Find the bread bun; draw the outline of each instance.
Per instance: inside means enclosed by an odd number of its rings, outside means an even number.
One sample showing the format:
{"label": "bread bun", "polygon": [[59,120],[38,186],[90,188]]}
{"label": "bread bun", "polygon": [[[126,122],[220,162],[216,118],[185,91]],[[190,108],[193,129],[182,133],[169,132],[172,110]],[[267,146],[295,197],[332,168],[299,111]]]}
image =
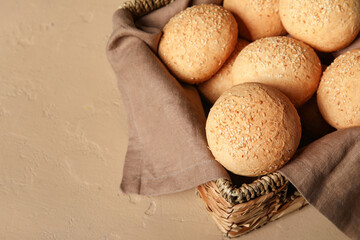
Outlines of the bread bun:
{"label": "bread bun", "polygon": [[244,48],[240,53],[233,64],[231,76],[234,84],[238,84],[246,82],[258,82],[266,84],[276,88],[284,93],[292,102],[296,107],[300,106],[310,98],[316,90],[321,76],[322,70],[320,60],[312,48],[298,40],[287,37],[270,37],[257,40]]}
{"label": "bread bun", "polygon": [[209,4],[202,4],[188,8],[174,16],[170,20],[165,26],[163,30],[163,34],[160,40],[158,52],[159,56],[171,72],[181,81],[192,84],[196,83],[200,83],[207,80],[219,70],[234,49],[237,41],[237,24],[231,13],[220,6]]}
{"label": "bread bun", "polygon": [[225,9],[227,9],[233,13],[236,20],[237,20],[239,32],[239,36],[240,36],[248,40],[253,41],[264,37],[284,35],[287,33],[281,22],[278,9],[278,4],[279,0],[258,1],[250,0],[224,0],[223,5]]}
{"label": "bread bun", "polygon": [[360,0],[305,0],[280,0],[279,5],[280,16],[283,24],[288,33],[297,39],[301,40],[315,48],[317,50],[325,52],[330,52],[338,50],[347,46],[355,39],[360,30]]}
{"label": "bread bun", "polygon": [[275,88],[257,83],[246,83],[237,85],[228,90],[219,98],[211,109],[206,124],[206,135],[209,147],[216,160],[227,169],[235,174],[247,176],[256,176],[266,174],[275,171],[284,165],[294,154],[299,144],[301,136],[301,126],[299,117],[295,108],[287,97]]}
{"label": "bread bun", "polygon": [[336,58],[332,64],[326,69],[321,79],[317,93],[317,102],[321,113],[324,118],[329,124],[338,129],[354,126],[360,126],[360,49],[354,49]]}
{"label": "bread bun", "polygon": [[238,39],[235,49],[228,59],[226,61],[222,67],[213,77],[206,81],[198,85],[198,88],[201,93],[209,102],[213,104],[220,96],[223,92],[232,87],[233,85],[232,79],[230,77],[232,66],[236,58],[240,52],[245,46],[249,44],[246,40]]}

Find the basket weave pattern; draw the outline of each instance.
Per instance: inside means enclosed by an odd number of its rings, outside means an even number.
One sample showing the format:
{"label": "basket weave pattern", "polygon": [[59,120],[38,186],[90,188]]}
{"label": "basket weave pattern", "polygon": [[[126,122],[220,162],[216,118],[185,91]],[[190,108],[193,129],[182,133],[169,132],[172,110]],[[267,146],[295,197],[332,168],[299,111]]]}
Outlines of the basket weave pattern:
{"label": "basket weave pattern", "polygon": [[[256,180],[250,184],[244,184],[240,187],[232,186],[230,180],[220,179],[198,186],[197,190],[211,216],[221,231],[228,237],[237,237],[249,232],[271,221],[273,221],[285,215],[301,208],[307,204],[304,198],[296,191],[290,194],[287,192],[290,184],[280,173],[273,173]],[[274,179],[279,180],[283,180],[275,182]]]}
{"label": "basket weave pattern", "polygon": [[122,8],[129,10],[131,14],[134,18],[135,19],[142,16],[147,14],[170,3],[176,0],[135,0],[133,1],[128,1],[123,4]]}
{"label": "basket weave pattern", "polygon": [[224,179],[219,179],[215,181],[215,183],[219,190],[222,197],[227,200],[228,203],[233,204],[243,203],[251,200],[260,196],[264,196],[264,195],[274,191],[278,188],[284,186],[282,185],[287,184],[287,180],[279,173],[275,172],[259,178],[249,184],[244,184],[240,187],[234,186],[230,180]]}
{"label": "basket weave pattern", "polygon": [[[233,185],[231,181],[226,179],[220,179],[206,183],[197,187],[197,193],[202,199],[208,211],[221,231],[228,237],[235,237],[240,236],[265,224],[303,207],[307,204],[306,200],[296,191],[288,192],[288,190],[291,185],[280,173],[276,172],[261,177],[249,184],[242,184],[240,187]],[[168,4],[176,0],[134,0],[125,2],[121,8],[126,9],[130,12],[134,19],[136,19]]]}

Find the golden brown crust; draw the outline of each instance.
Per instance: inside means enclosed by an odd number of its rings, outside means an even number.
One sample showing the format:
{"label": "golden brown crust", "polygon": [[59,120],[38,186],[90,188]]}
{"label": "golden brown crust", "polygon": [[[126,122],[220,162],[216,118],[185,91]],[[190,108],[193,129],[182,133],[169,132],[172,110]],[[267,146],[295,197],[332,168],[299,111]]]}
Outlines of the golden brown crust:
{"label": "golden brown crust", "polygon": [[238,23],[239,32],[239,36],[240,36],[248,40],[253,41],[265,37],[285,35],[286,31],[281,22],[279,14],[278,6],[279,0],[224,0],[223,6],[234,14],[234,16]]}
{"label": "golden brown crust", "polygon": [[330,52],[338,50],[347,46],[355,39],[360,30],[360,0],[295,0],[280,0],[279,5],[280,16],[285,29],[294,37],[305,42],[321,52]]}
{"label": "golden brown crust", "polygon": [[283,92],[291,101],[297,107],[309,100],[317,88],[322,72],[320,60],[312,48],[298,40],[286,37],[270,37],[257,40],[250,44],[242,50],[234,62],[231,75],[233,79],[234,84],[238,84],[246,82],[260,82],[274,87]]}
{"label": "golden brown crust", "polygon": [[245,83],[233,87],[225,92],[216,102],[209,113],[206,125],[206,134],[209,146],[215,158],[219,162],[230,171],[236,174],[248,176],[255,176],[264,174],[275,171],[281,167],[292,157],[296,150],[300,141],[301,133],[301,126],[299,117],[295,108],[287,97],[279,91],[271,87],[257,83]]}
{"label": "golden brown crust", "polygon": [[238,39],[238,43],[236,45],[235,49],[219,71],[212,77],[208,80],[198,85],[198,89],[202,94],[210,103],[214,103],[220,96],[224,92],[233,86],[233,81],[230,77],[232,66],[236,58],[242,49],[250,43],[242,39]]}
{"label": "golden brown crust", "polygon": [[321,113],[324,118],[329,124],[338,129],[354,126],[360,126],[360,49],[355,49],[339,56],[334,61],[325,71],[321,79],[317,93],[317,102]]}
{"label": "golden brown crust", "polygon": [[207,80],[219,70],[234,49],[237,41],[237,24],[231,13],[220,6],[209,4],[198,5],[188,8],[171,18],[164,28],[162,37],[159,44],[158,54],[162,60],[172,73],[181,81],[192,84],[196,83],[200,83]]}

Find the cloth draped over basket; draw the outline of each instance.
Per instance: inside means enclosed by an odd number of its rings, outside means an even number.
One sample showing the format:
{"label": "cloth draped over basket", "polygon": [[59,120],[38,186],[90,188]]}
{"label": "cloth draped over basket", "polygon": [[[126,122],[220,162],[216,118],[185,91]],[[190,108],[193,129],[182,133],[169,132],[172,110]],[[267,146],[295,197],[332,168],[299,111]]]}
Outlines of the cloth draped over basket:
{"label": "cloth draped over basket", "polygon": [[[205,124],[206,120],[199,94],[194,86],[180,83],[176,80],[157,57],[157,48],[161,35],[161,30],[172,16],[189,6],[202,3],[222,4],[217,0],[177,0],[144,16],[137,7],[117,10],[113,17],[113,31],[107,46],[107,56],[118,80],[118,87],[127,113],[129,142],[124,165],[121,190],[126,193],[134,193],[144,195],[157,195],[173,193],[189,189],[218,178],[230,178],[225,169],[216,162],[208,148],[205,135]],[[295,157],[279,171],[299,190],[309,203],[315,207],[341,230],[351,238],[360,240],[360,126],[332,133],[312,143],[299,151]],[[142,6],[155,8],[157,6]]]}

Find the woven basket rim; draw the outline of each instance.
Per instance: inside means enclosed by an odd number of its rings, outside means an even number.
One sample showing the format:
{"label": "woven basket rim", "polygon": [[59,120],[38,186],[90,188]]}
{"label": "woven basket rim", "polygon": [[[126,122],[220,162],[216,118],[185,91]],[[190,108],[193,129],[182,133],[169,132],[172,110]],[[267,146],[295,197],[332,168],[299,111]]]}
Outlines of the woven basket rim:
{"label": "woven basket rim", "polygon": [[286,184],[267,194],[255,198],[247,202],[234,205],[231,204],[222,197],[219,190],[214,181],[210,181],[197,187],[197,193],[201,198],[208,212],[215,222],[219,229],[223,232],[226,239],[231,238],[238,237],[258,228],[267,223],[278,219],[294,211],[299,209],[308,204],[304,198],[296,191],[290,194],[288,191],[289,184]]}
{"label": "woven basket rim", "polygon": [[234,205],[247,202],[251,200],[275,191],[283,186],[283,185],[288,184],[288,180],[284,176],[278,172],[275,172],[262,176],[255,180],[251,183],[247,184],[245,183],[240,186],[237,186],[230,181],[232,180],[222,178],[215,180],[215,184],[219,190],[222,197],[230,204]]}
{"label": "woven basket rim", "polygon": [[119,8],[128,10],[130,12],[134,19],[136,19],[147,14],[151,12],[167,5],[175,1],[176,0],[132,0],[134,1],[129,0],[131,1],[127,1]]}

